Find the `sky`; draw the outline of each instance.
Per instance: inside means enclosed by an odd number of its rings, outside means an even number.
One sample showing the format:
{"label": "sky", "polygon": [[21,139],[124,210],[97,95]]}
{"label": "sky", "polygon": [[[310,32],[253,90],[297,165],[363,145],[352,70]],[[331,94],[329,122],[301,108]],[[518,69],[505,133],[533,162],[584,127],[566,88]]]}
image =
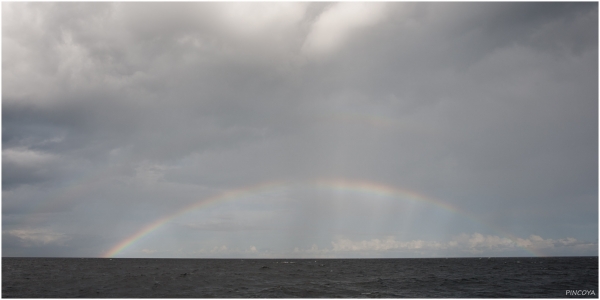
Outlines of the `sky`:
{"label": "sky", "polygon": [[164,3],[3,3],[2,8],[2,256],[213,258],[337,258],[598,255],[598,3],[591,3]]}

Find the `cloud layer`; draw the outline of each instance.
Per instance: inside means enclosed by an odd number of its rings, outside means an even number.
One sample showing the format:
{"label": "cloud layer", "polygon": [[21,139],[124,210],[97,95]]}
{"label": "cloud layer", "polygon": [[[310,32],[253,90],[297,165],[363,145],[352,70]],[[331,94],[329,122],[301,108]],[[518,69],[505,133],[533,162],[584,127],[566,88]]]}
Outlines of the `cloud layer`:
{"label": "cloud layer", "polygon": [[[271,258],[381,258],[404,257],[416,258],[429,257],[477,257],[486,256],[490,257],[523,256],[551,256],[566,253],[573,255],[592,256],[597,253],[598,246],[596,242],[581,241],[573,238],[558,239],[545,239],[539,236],[533,235],[527,238],[519,238],[511,239],[494,235],[484,235],[479,233],[467,234],[463,233],[446,241],[419,240],[401,241],[392,236],[367,240],[353,240],[339,237],[331,242],[329,246],[320,247],[315,244],[306,248],[296,248],[289,252],[282,252],[269,249],[263,249],[253,246],[242,248],[230,248],[224,245],[198,249],[193,251],[181,249],[175,256],[180,257],[248,257]],[[147,249],[143,249],[135,255],[142,256],[173,256],[173,253]]]}
{"label": "cloud layer", "polygon": [[[291,254],[294,249],[329,248],[337,235],[352,241],[381,241],[388,235],[403,241],[446,241],[463,233],[481,232],[483,242],[503,231],[538,246],[532,236],[544,236],[557,255],[576,255],[575,246],[557,247],[564,240],[598,242],[598,12],[597,3],[176,3],[4,3],[2,23],[3,255],[99,256],[151,223],[197,202],[228,191],[279,180],[298,182],[320,178],[342,178],[371,182],[428,196],[456,209],[454,213],[424,203],[336,191],[295,190],[288,193],[264,193],[200,209],[174,220],[129,249],[130,253],[191,253],[200,249],[254,249]],[[493,248],[477,247],[482,255],[499,247],[515,247],[519,239],[501,240]],[[63,244],[44,243],[42,236],[59,237]]]}

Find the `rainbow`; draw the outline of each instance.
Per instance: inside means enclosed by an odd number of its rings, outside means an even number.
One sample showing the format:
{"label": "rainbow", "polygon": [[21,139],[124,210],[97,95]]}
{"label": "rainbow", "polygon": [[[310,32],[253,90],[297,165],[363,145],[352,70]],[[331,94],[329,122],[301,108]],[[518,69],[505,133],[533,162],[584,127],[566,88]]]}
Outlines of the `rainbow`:
{"label": "rainbow", "polygon": [[172,220],[182,215],[213,203],[236,199],[246,196],[259,193],[279,187],[284,186],[283,182],[268,182],[228,191],[192,204],[176,212],[161,218],[147,225],[137,232],[116,245],[103,255],[104,258],[112,257],[133,244],[140,239],[149,234],[158,228]]}
{"label": "rainbow", "polygon": [[[464,216],[480,224],[484,223],[449,204],[406,189],[401,189],[373,182],[342,179],[320,179],[316,180],[294,183],[283,181],[273,181],[227,191],[221,193],[194,203],[166,216],[152,222],[114,246],[101,256],[107,258],[113,257],[143,238],[167,223],[187,213],[212,204],[238,199],[249,196],[267,192],[281,188],[295,187],[325,189],[346,192],[355,192],[364,193],[380,197],[390,197],[422,202],[431,204],[450,212]],[[496,230],[513,241],[517,238],[500,230]],[[541,256],[530,249],[524,249],[536,256]]]}

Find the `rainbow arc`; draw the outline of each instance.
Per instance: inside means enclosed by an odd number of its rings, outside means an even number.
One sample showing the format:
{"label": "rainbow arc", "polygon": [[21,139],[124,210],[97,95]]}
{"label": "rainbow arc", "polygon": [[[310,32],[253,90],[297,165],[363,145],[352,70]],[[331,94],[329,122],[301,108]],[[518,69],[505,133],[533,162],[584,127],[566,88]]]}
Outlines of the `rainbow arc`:
{"label": "rainbow arc", "polygon": [[[183,215],[210,205],[227,201],[234,201],[246,197],[272,191],[277,189],[298,187],[303,188],[310,188],[325,189],[339,191],[364,193],[379,197],[390,197],[403,200],[416,201],[431,204],[442,209],[469,219],[477,223],[485,225],[482,221],[466,213],[449,203],[444,202],[407,189],[402,189],[373,182],[342,179],[318,179],[310,181],[300,182],[272,181],[244,187],[223,192],[213,196],[201,200],[172,213],[162,217],[148,224],[133,234],[118,243],[102,255],[102,257],[114,257],[137,242],[171,221]],[[485,226],[492,229],[513,241],[517,241],[514,236],[496,228],[487,225]],[[523,248],[535,256],[542,256],[531,249]]]}

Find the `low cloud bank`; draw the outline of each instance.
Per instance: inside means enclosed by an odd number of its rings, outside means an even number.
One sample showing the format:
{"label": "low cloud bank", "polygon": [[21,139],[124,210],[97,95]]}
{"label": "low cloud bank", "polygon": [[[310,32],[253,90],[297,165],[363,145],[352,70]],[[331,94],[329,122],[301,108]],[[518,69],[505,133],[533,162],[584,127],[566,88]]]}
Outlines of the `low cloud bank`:
{"label": "low cloud bank", "polygon": [[484,235],[479,233],[467,234],[463,233],[446,242],[417,240],[405,241],[399,241],[393,236],[382,239],[375,239],[358,241],[342,238],[332,241],[332,248],[319,249],[316,245],[309,249],[295,249],[294,253],[306,256],[355,256],[359,257],[368,256],[407,256],[411,257],[446,256],[505,256],[534,255],[538,256],[565,255],[597,255],[598,249],[598,242],[581,241],[571,237],[560,239],[545,239],[536,235],[532,235],[527,238],[512,238],[489,235]]}
{"label": "low cloud bank", "polygon": [[202,257],[245,258],[416,258],[439,257],[479,257],[484,256],[493,257],[528,256],[595,256],[598,252],[598,243],[580,240],[570,237],[559,239],[543,238],[536,235],[531,235],[527,238],[503,237],[492,235],[484,235],[479,233],[467,234],[463,233],[447,241],[428,241],[422,240],[400,241],[392,236],[379,239],[363,240],[353,240],[345,238],[339,238],[331,242],[331,247],[320,247],[314,244],[309,248],[295,248],[290,252],[284,252],[257,246],[251,246],[246,248],[230,247],[222,245],[196,250],[192,252],[178,251],[174,253],[145,249],[136,255],[150,255],[154,257]]}

